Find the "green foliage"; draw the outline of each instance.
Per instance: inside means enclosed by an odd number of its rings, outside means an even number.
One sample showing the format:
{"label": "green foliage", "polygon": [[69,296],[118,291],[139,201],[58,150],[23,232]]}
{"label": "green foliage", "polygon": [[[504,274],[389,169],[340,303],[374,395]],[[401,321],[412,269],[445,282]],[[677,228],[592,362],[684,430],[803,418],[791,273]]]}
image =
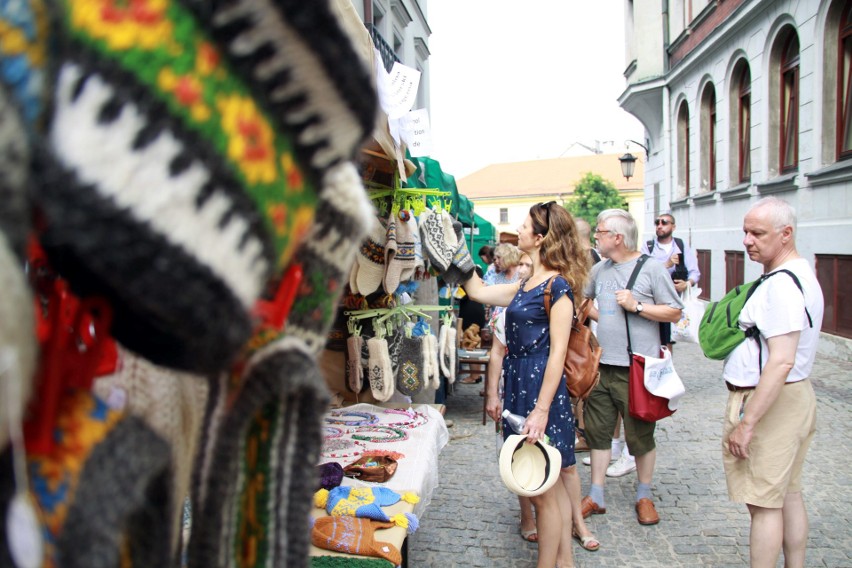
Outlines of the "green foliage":
{"label": "green foliage", "polygon": [[598,174],[588,173],[577,183],[572,197],[566,205],[566,209],[575,217],[584,218],[594,229],[598,215],[602,211],[608,209],[620,209],[627,210],[627,203],[612,183],[604,179]]}

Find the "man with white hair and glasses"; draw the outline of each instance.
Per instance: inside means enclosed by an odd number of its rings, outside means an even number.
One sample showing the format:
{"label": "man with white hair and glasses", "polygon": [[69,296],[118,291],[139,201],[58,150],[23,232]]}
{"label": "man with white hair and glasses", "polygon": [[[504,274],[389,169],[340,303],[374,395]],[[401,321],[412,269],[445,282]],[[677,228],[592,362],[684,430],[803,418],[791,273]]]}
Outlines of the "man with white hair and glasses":
{"label": "man with white hair and glasses", "polygon": [[[651,497],[651,485],[655,464],[655,423],[642,421],[631,416],[628,410],[628,381],[630,360],[626,325],[629,321],[630,345],[634,352],[656,357],[660,354],[659,322],[677,322],[681,316],[683,306],[669,275],[661,263],[648,261],[637,249],[638,232],[635,221],[627,211],[609,208],[599,214],[594,234],[599,252],[605,260],[593,266],[585,291],[587,297],[597,299],[598,307],[589,314],[598,321],[598,339],[603,349],[600,365],[600,382],[590,393],[584,408],[585,432],[591,451],[592,480],[589,495],[582,500],[583,516],[606,513],[604,494],[605,473],[611,457],[611,439],[618,416],[622,415],[627,447],[636,460],[638,483],[635,506],[638,523],[652,526],[660,521]],[[638,264],[639,268],[632,290],[625,289]]]}

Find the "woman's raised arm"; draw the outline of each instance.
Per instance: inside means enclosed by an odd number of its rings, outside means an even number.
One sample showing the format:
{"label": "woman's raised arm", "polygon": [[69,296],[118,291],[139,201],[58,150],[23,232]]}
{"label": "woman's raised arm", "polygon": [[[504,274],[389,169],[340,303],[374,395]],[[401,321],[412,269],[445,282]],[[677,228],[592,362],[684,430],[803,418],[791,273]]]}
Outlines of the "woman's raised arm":
{"label": "woman's raised arm", "polygon": [[487,286],[478,275],[475,271],[467,281],[463,283],[464,290],[471,299],[482,304],[497,306],[508,306],[518,291],[521,284],[520,282]]}

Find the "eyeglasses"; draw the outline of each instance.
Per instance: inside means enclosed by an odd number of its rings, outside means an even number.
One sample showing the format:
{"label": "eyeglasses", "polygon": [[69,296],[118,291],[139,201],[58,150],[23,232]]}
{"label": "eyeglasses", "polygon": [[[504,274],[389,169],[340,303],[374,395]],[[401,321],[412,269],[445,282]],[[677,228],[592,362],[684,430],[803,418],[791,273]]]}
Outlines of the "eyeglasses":
{"label": "eyeglasses", "polygon": [[654,222],[655,225],[661,225],[665,226],[673,223],[672,222],[672,221],[665,219],[656,219]]}
{"label": "eyeglasses", "polygon": [[615,234],[616,232],[612,230],[605,230],[595,229],[594,232],[595,235],[602,234],[610,233],[614,233]]}

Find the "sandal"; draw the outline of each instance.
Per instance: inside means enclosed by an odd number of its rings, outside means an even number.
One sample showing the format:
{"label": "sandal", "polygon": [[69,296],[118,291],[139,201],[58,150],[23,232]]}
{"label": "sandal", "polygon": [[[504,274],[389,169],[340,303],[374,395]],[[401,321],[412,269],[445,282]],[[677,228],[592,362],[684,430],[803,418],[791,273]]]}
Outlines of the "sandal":
{"label": "sandal", "polygon": [[593,535],[582,537],[575,531],[573,533],[573,537],[585,550],[590,551],[597,551],[600,547],[600,543]]}
{"label": "sandal", "polygon": [[521,536],[525,541],[533,543],[538,543],[537,529],[533,527],[533,529],[526,531],[522,529],[520,531]]}

